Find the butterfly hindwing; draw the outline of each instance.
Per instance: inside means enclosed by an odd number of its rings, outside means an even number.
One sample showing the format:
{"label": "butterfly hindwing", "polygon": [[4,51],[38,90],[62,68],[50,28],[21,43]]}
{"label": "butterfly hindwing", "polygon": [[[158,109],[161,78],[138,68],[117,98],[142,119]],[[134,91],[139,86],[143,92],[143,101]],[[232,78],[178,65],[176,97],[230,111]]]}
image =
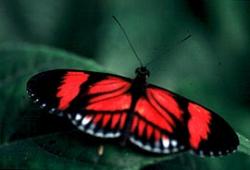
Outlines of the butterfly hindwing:
{"label": "butterfly hindwing", "polygon": [[174,153],[186,150],[188,147],[187,136],[187,132],[184,126],[185,123],[184,120],[183,112],[179,105],[176,101],[171,94],[158,88],[150,87],[146,89],[145,95],[140,98],[137,102],[135,109],[135,115],[132,122],[131,131],[132,134],[130,138],[131,142],[148,151],[156,153],[166,153],[164,154]]}
{"label": "butterfly hindwing", "polygon": [[112,138],[121,136],[121,130],[126,122],[126,112],[130,106],[131,96],[127,91],[131,85],[128,79],[108,74],[84,71],[70,70],[52,70],[37,74],[30,79],[27,85],[27,89],[29,94],[35,103],[38,103],[41,107],[46,109],[51,113],[55,113],[58,115],[66,115],[77,128],[94,136]]}

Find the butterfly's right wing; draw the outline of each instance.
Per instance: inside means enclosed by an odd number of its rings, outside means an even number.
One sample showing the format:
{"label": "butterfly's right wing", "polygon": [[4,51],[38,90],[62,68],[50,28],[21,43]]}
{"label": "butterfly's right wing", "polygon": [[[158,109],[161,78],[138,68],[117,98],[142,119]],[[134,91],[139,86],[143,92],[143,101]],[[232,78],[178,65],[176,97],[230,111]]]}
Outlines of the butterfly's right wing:
{"label": "butterfly's right wing", "polygon": [[131,85],[130,80],[122,77],[109,74],[95,72],[76,70],[52,70],[37,74],[30,79],[27,84],[27,90],[33,101],[39,104],[41,108],[47,109],[51,113],[68,116],[72,123],[79,129],[85,132],[98,137],[111,138],[119,137],[120,136],[127,117],[126,113],[130,106],[131,102],[131,95],[128,91]]}
{"label": "butterfly's right wing", "polygon": [[213,156],[218,156],[227,154],[233,152],[239,144],[239,141],[237,136],[233,129],[229,126],[227,122],[214,112],[200,105],[181,96],[159,87],[152,85],[148,85],[144,96],[140,97],[137,102],[131,128],[131,134],[130,141],[143,149],[157,153],[164,153],[166,154],[179,152],[185,150],[191,150],[200,155]]}

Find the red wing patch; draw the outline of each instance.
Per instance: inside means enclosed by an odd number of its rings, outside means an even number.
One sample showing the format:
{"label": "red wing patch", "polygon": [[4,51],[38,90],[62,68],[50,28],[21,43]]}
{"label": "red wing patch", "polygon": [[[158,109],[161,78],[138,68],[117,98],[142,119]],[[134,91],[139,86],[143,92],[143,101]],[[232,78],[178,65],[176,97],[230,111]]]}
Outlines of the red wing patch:
{"label": "red wing patch", "polygon": [[166,153],[177,152],[185,149],[186,145],[180,141],[175,138],[176,121],[181,122],[183,121],[183,112],[178,104],[172,95],[172,94],[157,88],[148,88],[146,92],[146,97],[139,98],[136,104],[135,109],[135,115],[133,118],[131,128],[130,130],[133,135],[130,139],[131,142],[142,148],[151,152],[160,153]]}
{"label": "red wing patch", "polygon": [[95,102],[92,101],[95,101],[95,98],[91,99],[89,104],[86,108],[86,110],[97,111],[111,111],[124,110],[128,110],[130,106],[131,102],[131,96],[129,94],[126,94],[122,95],[105,98],[103,100],[99,100]]}
{"label": "red wing patch", "polygon": [[85,73],[81,72],[75,72],[69,71],[71,72],[67,72],[65,76],[63,78],[62,84],[58,87],[58,91],[56,95],[60,100],[59,103],[58,109],[63,110],[65,110],[69,105],[72,100],[79,94],[81,85],[88,80],[89,75]]}
{"label": "red wing patch", "polygon": [[159,111],[161,113],[166,116],[166,111],[170,114],[171,114],[176,118],[180,120],[182,119],[182,116],[183,112],[180,107],[176,100],[174,99],[173,94],[172,94],[165,90],[162,90],[158,88],[148,88],[147,90],[147,94],[150,101],[155,107],[155,109]]}
{"label": "red wing patch", "polygon": [[131,94],[127,93],[127,92],[131,86],[131,84],[125,81],[120,78],[116,78],[111,76],[107,76],[104,80],[99,81],[91,85],[88,90],[86,95],[91,95],[95,97],[90,98],[88,102],[89,103],[87,107],[85,108],[88,110],[96,110],[100,111],[104,110],[109,111],[124,110],[129,109],[131,102]]}
{"label": "red wing patch", "polygon": [[207,140],[210,132],[210,127],[209,127],[211,119],[211,114],[209,111],[198,105],[193,103],[189,103],[188,106],[188,110],[190,114],[190,118],[188,122],[188,128],[190,136],[189,141],[191,146],[195,149],[197,149],[198,148],[201,141],[203,140]]}
{"label": "red wing patch", "polygon": [[[158,111],[148,100],[142,97],[138,100],[138,101],[135,108],[135,112],[138,113],[138,117],[139,116],[151,123],[155,126],[159,127],[159,128],[168,131],[166,132],[171,132],[173,131],[173,127],[170,125],[173,124],[173,121],[169,115],[163,112]],[[140,124],[139,125],[140,127]]]}
{"label": "red wing patch", "polygon": [[[72,121],[79,129],[84,131],[92,135],[100,137],[105,137],[109,138],[116,137],[120,136],[122,130],[125,124],[127,116],[127,111],[130,107],[132,100],[132,96],[128,91],[131,85],[130,83],[125,81],[121,78],[116,77],[112,76],[105,76],[105,78],[90,84],[87,89],[85,93],[80,95],[83,99],[88,98],[87,102],[85,107],[79,108],[79,114],[82,114],[82,121],[81,119],[76,122],[76,116],[72,116]],[[90,118],[88,117],[94,117],[90,121],[86,121]],[[85,113],[89,116],[86,118]],[[81,98],[77,99],[80,100]]]}

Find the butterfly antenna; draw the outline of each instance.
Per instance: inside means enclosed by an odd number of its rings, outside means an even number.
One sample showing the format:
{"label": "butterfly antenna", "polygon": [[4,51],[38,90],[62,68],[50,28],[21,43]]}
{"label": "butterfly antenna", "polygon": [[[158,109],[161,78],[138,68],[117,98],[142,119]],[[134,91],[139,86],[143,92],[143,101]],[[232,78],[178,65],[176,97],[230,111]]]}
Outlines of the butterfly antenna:
{"label": "butterfly antenna", "polygon": [[133,46],[125,30],[121,24],[115,16],[112,16],[114,20],[118,25],[122,31],[126,38],[128,42],[128,43],[136,57],[139,62],[142,68],[143,64],[143,63],[141,59],[140,59]]}
{"label": "butterfly antenna", "polygon": [[[172,48],[166,50],[166,52],[169,52],[173,50],[181,44],[190,38],[191,38],[191,36],[193,35],[189,34],[187,36],[174,44]],[[153,58],[151,61],[146,64],[147,67],[150,63],[151,64],[154,60],[155,61],[156,58]]]}

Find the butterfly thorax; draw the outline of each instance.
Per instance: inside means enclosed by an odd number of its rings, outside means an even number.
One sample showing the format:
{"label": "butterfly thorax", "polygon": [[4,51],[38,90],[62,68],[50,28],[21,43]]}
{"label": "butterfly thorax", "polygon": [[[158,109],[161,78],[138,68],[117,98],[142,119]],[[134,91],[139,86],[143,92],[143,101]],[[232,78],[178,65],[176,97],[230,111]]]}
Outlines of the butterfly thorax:
{"label": "butterfly thorax", "polygon": [[145,66],[141,66],[141,67],[136,68],[135,72],[137,76],[138,77],[145,78],[145,79],[149,77],[150,76],[150,72],[149,71]]}
{"label": "butterfly thorax", "polygon": [[136,67],[135,74],[136,72],[136,77],[134,79],[130,90],[134,92],[132,92],[133,95],[134,93],[133,98],[137,98],[143,95],[144,95],[147,84],[147,79],[150,75],[150,73],[148,69],[146,67],[142,66],[137,68]]}

